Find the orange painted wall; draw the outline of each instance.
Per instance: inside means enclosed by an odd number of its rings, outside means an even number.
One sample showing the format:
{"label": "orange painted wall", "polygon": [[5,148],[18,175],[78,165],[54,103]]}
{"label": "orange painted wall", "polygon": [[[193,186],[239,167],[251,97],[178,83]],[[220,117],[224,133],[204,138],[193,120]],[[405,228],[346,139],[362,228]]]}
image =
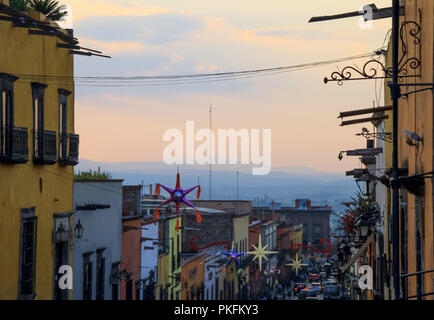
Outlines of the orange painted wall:
{"label": "orange painted wall", "polygon": [[[136,298],[136,280],[140,280],[141,268],[141,218],[137,218],[128,220],[124,219],[123,222],[123,227],[136,227],[139,229],[123,232],[122,237],[122,262],[121,271],[126,267],[127,271],[132,273],[131,277],[132,283],[132,299],[135,300]],[[121,279],[120,286],[120,299],[125,301],[126,297],[126,281]]]}
{"label": "orange painted wall", "polygon": [[[182,261],[181,278],[181,299],[184,300],[197,300],[196,296],[192,299],[191,294],[191,287],[193,286],[197,287],[204,283],[204,270],[205,254],[203,253],[197,255],[193,257],[190,257]],[[187,283],[187,288],[185,287],[185,283]],[[195,268],[196,272],[192,272]]]}

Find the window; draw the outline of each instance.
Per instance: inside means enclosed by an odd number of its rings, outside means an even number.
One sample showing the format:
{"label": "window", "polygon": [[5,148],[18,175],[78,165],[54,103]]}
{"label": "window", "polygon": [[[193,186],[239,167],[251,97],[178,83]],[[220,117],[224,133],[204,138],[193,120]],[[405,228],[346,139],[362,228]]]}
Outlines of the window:
{"label": "window", "polygon": [[136,281],[135,284],[135,290],[136,294],[135,296],[135,300],[140,300],[140,281]]}
{"label": "window", "polygon": [[99,300],[104,300],[104,291],[105,271],[105,259],[103,256],[103,252],[106,248],[102,249],[98,249],[97,252],[97,267],[96,274],[97,272],[96,287],[96,299]]}
{"label": "window", "polygon": [[133,291],[133,281],[130,279],[128,279],[126,283],[126,300],[131,300],[133,299],[132,295]]}
{"label": "window", "polygon": [[34,208],[29,209],[21,209],[21,232],[20,230],[21,237],[20,253],[19,292],[19,297],[25,299],[32,299],[36,296],[35,289],[35,280],[36,264],[35,260],[36,256],[37,223],[37,218],[34,213]]}
{"label": "window", "polygon": [[112,295],[112,300],[118,300],[119,290],[119,280],[117,276],[119,271],[120,262],[116,262],[111,264],[111,274],[110,279]]}
{"label": "window", "polygon": [[83,254],[83,300],[91,300],[92,298],[92,263],[90,259],[91,253],[87,253]]}
{"label": "window", "polygon": [[68,139],[68,130],[67,115],[68,111],[67,106],[67,98],[72,92],[62,89],[58,89],[59,95],[59,159],[66,159],[68,150],[67,151]]}
{"label": "window", "polygon": [[118,300],[118,284],[116,283],[117,284],[112,284],[112,300]]}
{"label": "window", "polygon": [[[424,197],[420,196],[416,196],[415,202],[416,206],[415,224],[416,234],[416,271],[423,271],[425,262],[424,261],[424,232],[423,234],[424,228]],[[424,274],[420,274],[416,276],[416,289],[418,300],[423,300],[424,286]]]}
{"label": "window", "polygon": [[195,267],[191,269],[189,275],[191,280],[194,280],[195,276],[197,272],[197,267]]}
{"label": "window", "polygon": [[11,75],[0,73],[0,157],[6,155],[8,150],[7,148],[8,135],[10,135],[10,130],[14,124],[14,115],[13,92],[13,82],[17,80],[17,78]]}
{"label": "window", "polygon": [[42,132],[44,129],[44,91],[47,86],[44,84],[32,82],[32,88],[33,110],[33,114],[34,118],[33,122],[34,128],[34,157],[39,158],[42,147]]}
{"label": "window", "polygon": [[181,257],[181,250],[182,252],[180,245],[180,235],[178,235],[177,238],[177,251],[178,249],[177,254],[177,267],[178,269],[181,265],[181,261],[180,263]]}

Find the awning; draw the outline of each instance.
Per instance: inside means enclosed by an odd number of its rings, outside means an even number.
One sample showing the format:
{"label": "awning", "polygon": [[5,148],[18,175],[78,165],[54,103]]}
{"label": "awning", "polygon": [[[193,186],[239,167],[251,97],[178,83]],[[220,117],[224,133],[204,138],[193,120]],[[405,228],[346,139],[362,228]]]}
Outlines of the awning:
{"label": "awning", "polygon": [[364,244],[362,246],[354,255],[344,266],[340,268],[341,272],[344,273],[350,266],[354,264],[357,259],[363,254],[373,240],[374,238],[374,233],[372,233],[368,238]]}

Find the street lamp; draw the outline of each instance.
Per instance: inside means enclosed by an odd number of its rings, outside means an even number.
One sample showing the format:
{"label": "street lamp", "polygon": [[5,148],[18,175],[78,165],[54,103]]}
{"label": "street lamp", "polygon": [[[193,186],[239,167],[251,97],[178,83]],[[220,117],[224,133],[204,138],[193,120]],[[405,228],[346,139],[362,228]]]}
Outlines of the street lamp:
{"label": "street lamp", "polygon": [[81,239],[83,235],[83,227],[80,221],[80,220],[79,218],[74,228],[74,233],[76,238]]}
{"label": "street lamp", "polygon": [[63,242],[67,240],[67,232],[63,225],[63,223],[60,223],[60,225],[55,232],[55,238],[56,242]]}
{"label": "street lamp", "polygon": [[362,238],[366,239],[367,236],[370,228],[370,220],[364,217],[362,217],[362,218],[359,222],[358,228],[359,234]]}

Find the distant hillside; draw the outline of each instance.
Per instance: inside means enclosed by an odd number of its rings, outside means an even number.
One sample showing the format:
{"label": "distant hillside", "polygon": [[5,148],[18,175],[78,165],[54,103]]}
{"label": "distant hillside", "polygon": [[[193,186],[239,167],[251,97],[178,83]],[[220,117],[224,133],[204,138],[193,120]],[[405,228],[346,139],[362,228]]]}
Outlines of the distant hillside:
{"label": "distant hillside", "polygon": [[[342,174],[325,173],[306,167],[281,167],[273,168],[270,174],[263,176],[252,176],[249,166],[221,165],[214,165],[212,175],[212,198],[225,200],[236,199],[237,191],[236,170],[239,170],[239,199],[253,200],[266,202],[274,200],[291,205],[296,198],[310,198],[314,204],[324,204],[337,205],[353,196],[356,191],[356,186],[354,180]],[[161,162],[127,162],[113,163],[97,162],[81,159],[75,170],[97,169],[99,165],[102,170],[110,171],[114,178],[124,179],[124,184],[140,184],[149,185],[158,182],[170,186],[175,184],[177,167],[167,165]],[[186,187],[196,185],[199,181],[202,188],[202,199],[209,199],[209,177],[208,166],[188,165],[179,166],[181,177],[181,185]]]}

